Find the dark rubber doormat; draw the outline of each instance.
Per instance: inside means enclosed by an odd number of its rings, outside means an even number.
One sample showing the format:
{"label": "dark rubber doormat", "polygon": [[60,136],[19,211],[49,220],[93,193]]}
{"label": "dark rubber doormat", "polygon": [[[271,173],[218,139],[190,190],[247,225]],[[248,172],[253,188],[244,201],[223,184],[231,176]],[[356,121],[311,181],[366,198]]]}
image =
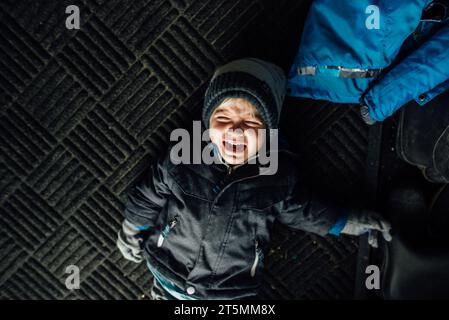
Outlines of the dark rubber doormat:
{"label": "dark rubber doormat", "polygon": [[[144,264],[137,265],[122,258],[115,246],[116,233],[120,225],[126,192],[166,145],[171,130],[180,126],[188,126],[192,119],[198,118],[205,87],[215,67],[234,58],[252,56],[270,60],[280,65],[287,71],[296,51],[309,2],[294,0],[275,1],[112,0],[54,1],[44,0],[1,0],[0,5],[0,162],[0,299],[148,299],[152,278]],[[359,194],[364,182],[367,132],[353,107],[288,99],[284,111],[284,128],[304,156],[300,165],[306,167],[311,184],[324,191],[337,189],[339,199],[352,199]],[[276,225],[272,247],[266,258],[266,275],[260,297],[279,299],[327,299],[352,298],[354,289],[357,240],[349,237],[319,237]],[[70,291],[65,286],[67,265],[78,265],[81,272],[81,289]],[[67,30],[65,7],[76,4],[80,9],[80,30]]]}

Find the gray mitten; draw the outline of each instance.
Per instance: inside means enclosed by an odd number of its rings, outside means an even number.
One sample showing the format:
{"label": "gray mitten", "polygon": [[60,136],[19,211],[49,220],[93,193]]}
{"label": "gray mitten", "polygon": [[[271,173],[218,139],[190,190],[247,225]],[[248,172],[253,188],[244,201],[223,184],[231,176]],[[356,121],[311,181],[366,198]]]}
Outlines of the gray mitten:
{"label": "gray mitten", "polygon": [[119,230],[118,235],[117,242],[117,246],[124,257],[128,260],[138,263],[142,262],[142,249],[141,244],[143,241],[143,239],[137,235],[142,231],[136,229],[134,225],[125,219],[122,224],[122,228]]}
{"label": "gray mitten", "polygon": [[345,234],[358,236],[367,232],[368,232],[368,241],[370,245],[376,248],[378,247],[378,241],[377,236],[378,232],[382,233],[383,238],[387,241],[391,241],[392,237],[390,233],[391,229],[391,224],[386,220],[378,213],[374,211],[364,210],[351,212],[348,216],[347,222],[341,233]]}
{"label": "gray mitten", "polygon": [[369,109],[367,105],[362,104],[360,108],[360,113],[363,120],[367,125],[372,125],[377,122],[373,119],[369,113]]}

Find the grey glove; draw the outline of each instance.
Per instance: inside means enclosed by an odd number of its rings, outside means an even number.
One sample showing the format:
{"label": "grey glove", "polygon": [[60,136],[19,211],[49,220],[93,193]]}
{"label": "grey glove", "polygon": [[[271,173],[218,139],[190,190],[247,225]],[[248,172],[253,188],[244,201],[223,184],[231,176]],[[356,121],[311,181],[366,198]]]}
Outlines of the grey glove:
{"label": "grey glove", "polygon": [[348,216],[347,222],[343,229],[342,229],[341,233],[350,235],[354,235],[358,236],[367,232],[368,232],[368,241],[370,245],[376,248],[378,247],[378,232],[382,233],[383,238],[387,241],[391,241],[392,237],[390,232],[391,230],[391,224],[386,220],[378,213],[374,211],[364,210],[351,212]]}
{"label": "grey glove", "polygon": [[372,125],[377,121],[373,119],[369,113],[369,109],[367,105],[362,104],[360,108],[360,113],[363,120],[367,125]]}
{"label": "grey glove", "polygon": [[142,262],[142,249],[141,244],[143,241],[143,239],[137,235],[142,231],[136,229],[135,226],[125,219],[122,224],[122,228],[118,231],[117,246],[124,257],[128,260],[138,263]]}

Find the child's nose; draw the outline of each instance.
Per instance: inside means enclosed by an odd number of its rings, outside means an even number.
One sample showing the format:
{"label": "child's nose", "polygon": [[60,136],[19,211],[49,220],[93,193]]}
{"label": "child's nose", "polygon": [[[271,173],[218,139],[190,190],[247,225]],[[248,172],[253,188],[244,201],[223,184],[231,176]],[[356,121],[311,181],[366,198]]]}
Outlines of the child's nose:
{"label": "child's nose", "polygon": [[235,132],[239,132],[243,133],[243,121],[236,121],[232,122],[229,128],[229,130]]}
{"label": "child's nose", "polygon": [[228,136],[230,138],[236,138],[240,137],[244,135],[244,131],[242,126],[241,123],[239,124],[234,124],[228,128],[228,129],[226,132],[226,136]]}

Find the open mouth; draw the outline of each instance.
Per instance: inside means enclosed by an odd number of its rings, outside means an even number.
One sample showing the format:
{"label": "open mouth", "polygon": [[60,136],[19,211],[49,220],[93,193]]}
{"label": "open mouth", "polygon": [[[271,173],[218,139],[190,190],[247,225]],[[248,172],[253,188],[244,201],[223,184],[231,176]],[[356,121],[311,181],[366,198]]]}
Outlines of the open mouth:
{"label": "open mouth", "polygon": [[223,140],[223,144],[225,151],[229,153],[238,154],[244,152],[247,147],[245,143],[237,143],[233,141],[229,141]]}

